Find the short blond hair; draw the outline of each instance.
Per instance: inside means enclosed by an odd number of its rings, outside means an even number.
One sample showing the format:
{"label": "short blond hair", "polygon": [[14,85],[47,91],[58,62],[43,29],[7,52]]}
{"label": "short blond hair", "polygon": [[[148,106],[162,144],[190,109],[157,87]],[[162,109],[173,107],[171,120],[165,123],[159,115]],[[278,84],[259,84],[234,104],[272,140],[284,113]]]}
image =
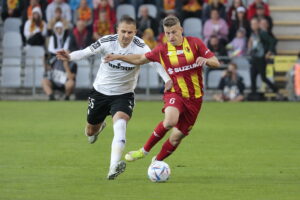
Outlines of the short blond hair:
{"label": "short blond hair", "polygon": [[178,24],[180,25],[180,23],[179,19],[175,16],[166,16],[168,17],[164,18],[163,22],[163,26],[167,27],[171,27]]}

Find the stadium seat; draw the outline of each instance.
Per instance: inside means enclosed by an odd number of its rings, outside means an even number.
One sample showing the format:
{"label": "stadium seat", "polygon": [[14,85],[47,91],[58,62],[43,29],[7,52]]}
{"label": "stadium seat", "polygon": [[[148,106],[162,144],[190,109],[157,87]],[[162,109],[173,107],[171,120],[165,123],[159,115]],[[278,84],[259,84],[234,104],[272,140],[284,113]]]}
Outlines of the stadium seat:
{"label": "stadium seat", "polygon": [[22,43],[21,34],[17,32],[8,32],[4,33],[2,45],[4,47],[11,47],[20,48],[22,47]]}
{"label": "stadium seat", "polygon": [[6,47],[11,47],[20,48],[22,47],[22,43],[21,34],[18,32],[13,32],[9,31],[11,32],[5,32],[3,38],[2,46],[5,48]]}
{"label": "stadium seat", "polygon": [[79,88],[90,88],[92,87],[91,74],[91,65],[88,60],[78,60],[80,61],[76,61],[77,67],[78,67],[76,79],[76,87]]}
{"label": "stadium seat", "polygon": [[44,56],[45,52],[43,48],[38,46],[29,46],[25,48],[25,62],[24,81],[24,86],[27,87],[33,87],[33,86],[37,87],[41,87],[41,83],[43,78],[44,68]]}
{"label": "stadium seat", "polygon": [[134,6],[130,4],[122,4],[118,6],[116,10],[117,21],[119,21],[123,15],[128,15],[134,19],[136,18],[136,15]]}
{"label": "stadium seat", "polygon": [[21,65],[22,51],[21,49],[12,47],[6,47],[4,48],[3,49],[3,58],[2,65],[3,67],[10,66],[19,66]]}
{"label": "stadium seat", "polygon": [[3,28],[4,33],[7,32],[18,32],[18,33],[20,32],[21,20],[20,18],[8,17],[10,18],[7,18],[4,22],[4,30]]}
{"label": "stadium seat", "polygon": [[138,83],[137,87],[138,86],[140,88],[159,88],[160,86],[159,80],[159,76],[154,67],[150,66],[148,65],[150,64],[146,64],[141,66]]}
{"label": "stadium seat", "polygon": [[2,69],[1,86],[2,87],[17,88],[21,86],[21,66],[19,65],[15,65],[13,66],[3,66]]}
{"label": "stadium seat", "polygon": [[139,7],[138,16],[139,17],[141,16],[140,11],[140,10],[142,6],[146,6],[148,8],[149,14],[151,17],[156,18],[157,16],[157,7],[155,5],[151,4],[143,4]]}
{"label": "stadium seat", "polygon": [[200,38],[202,38],[202,23],[201,19],[192,17],[190,18],[188,18],[183,21],[183,25],[184,33],[185,36],[192,36]]}
{"label": "stadium seat", "polygon": [[6,47],[4,48],[3,49],[2,70],[2,82],[1,86],[4,87],[20,87],[21,85],[21,59],[22,53],[21,49],[17,48],[10,47]]}
{"label": "stadium seat", "polygon": [[211,90],[211,88],[216,89],[218,88],[219,82],[222,76],[222,74],[225,72],[222,70],[213,70],[209,72],[208,77],[207,84],[206,88],[210,88]]}

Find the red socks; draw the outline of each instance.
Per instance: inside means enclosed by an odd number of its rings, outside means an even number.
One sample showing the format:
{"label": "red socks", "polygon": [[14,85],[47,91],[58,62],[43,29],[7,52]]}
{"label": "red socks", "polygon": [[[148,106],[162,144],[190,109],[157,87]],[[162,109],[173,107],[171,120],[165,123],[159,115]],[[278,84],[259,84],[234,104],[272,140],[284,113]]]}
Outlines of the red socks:
{"label": "red socks", "polygon": [[169,129],[167,129],[163,126],[163,122],[160,122],[154,130],[150,137],[144,146],[144,150],[147,152],[149,152],[156,143],[162,139]]}
{"label": "red socks", "polygon": [[161,161],[168,157],[170,155],[175,151],[179,144],[178,144],[175,146],[174,146],[170,143],[169,138],[163,145],[161,150],[157,156],[156,155],[156,160]]}

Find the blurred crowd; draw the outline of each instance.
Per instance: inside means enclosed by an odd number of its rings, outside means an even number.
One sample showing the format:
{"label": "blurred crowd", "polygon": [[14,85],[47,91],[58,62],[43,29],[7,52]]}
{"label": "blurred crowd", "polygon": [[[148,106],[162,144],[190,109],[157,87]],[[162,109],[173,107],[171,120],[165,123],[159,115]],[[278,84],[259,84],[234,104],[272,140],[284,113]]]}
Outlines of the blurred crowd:
{"label": "blurred crowd", "polygon": [[[22,36],[24,46],[40,46],[44,47],[50,60],[58,50],[63,49],[71,51],[82,49],[89,45],[104,35],[116,33],[116,26],[118,15],[120,11],[119,7],[130,4],[136,17],[138,30],[137,35],[142,38],[151,49],[160,43],[165,43],[166,41],[160,21],[165,17],[169,15],[176,15],[184,25],[186,20],[193,19],[200,21],[199,26],[188,27],[187,29],[199,30],[200,36],[207,45],[210,50],[214,52],[224,64],[229,64],[231,58],[243,56],[250,56],[252,64],[250,76],[251,76],[251,89],[252,93],[256,93],[256,78],[259,74],[263,80],[276,94],[278,90],[266,77],[265,70],[268,57],[276,53],[276,45],[277,41],[272,32],[273,23],[270,13],[268,4],[261,0],[181,0],[2,0],[2,12],[1,16],[3,21],[9,17],[19,17],[22,21],[20,32]],[[236,100],[242,100],[241,95],[244,88],[239,77],[235,74],[237,67],[232,63],[220,81],[219,89],[228,91],[228,85],[235,83],[234,90],[236,94],[232,98]],[[151,15],[148,4],[155,8],[156,12],[156,16]],[[225,100],[229,98],[222,95],[215,98],[218,100]],[[190,30],[184,30],[185,34]],[[64,68],[61,62],[60,68]],[[222,61],[222,57],[226,58]]]}
{"label": "blurred crowd", "polygon": [[[130,4],[134,6],[137,16],[138,32],[138,36],[142,37],[148,45],[152,48],[158,43],[162,43],[166,42],[159,20],[168,15],[176,15],[180,18],[182,23],[187,19],[193,17],[200,19],[202,23],[202,27],[198,27],[202,32],[202,38],[210,48],[218,56],[228,56],[232,57],[246,55],[248,46],[247,42],[251,34],[250,20],[253,18],[259,19],[259,23],[260,29],[264,30],[275,40],[272,30],[273,24],[268,5],[262,0],[254,0],[248,7],[243,0],[233,0],[231,4],[225,0],[120,0],[13,0],[4,0],[2,7],[2,17],[3,21],[8,17],[20,17],[22,20],[21,33],[23,37],[24,45],[37,45],[44,46],[49,53],[54,54],[59,49],[63,48],[72,51],[81,49],[104,35],[115,33],[116,15],[117,7],[122,4]],[[142,4],[153,4],[156,8],[158,12],[156,17],[150,16],[148,8]]]}

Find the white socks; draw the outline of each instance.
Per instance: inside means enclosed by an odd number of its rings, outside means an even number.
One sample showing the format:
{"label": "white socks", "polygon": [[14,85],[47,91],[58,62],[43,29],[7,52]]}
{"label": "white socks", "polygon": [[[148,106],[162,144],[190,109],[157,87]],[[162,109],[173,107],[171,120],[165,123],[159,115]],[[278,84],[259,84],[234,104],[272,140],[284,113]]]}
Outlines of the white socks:
{"label": "white socks", "polygon": [[114,165],[120,161],[123,151],[125,147],[126,139],[126,120],[122,119],[118,119],[113,125],[114,133],[114,137],[112,142],[111,151],[111,155],[110,168]]}

